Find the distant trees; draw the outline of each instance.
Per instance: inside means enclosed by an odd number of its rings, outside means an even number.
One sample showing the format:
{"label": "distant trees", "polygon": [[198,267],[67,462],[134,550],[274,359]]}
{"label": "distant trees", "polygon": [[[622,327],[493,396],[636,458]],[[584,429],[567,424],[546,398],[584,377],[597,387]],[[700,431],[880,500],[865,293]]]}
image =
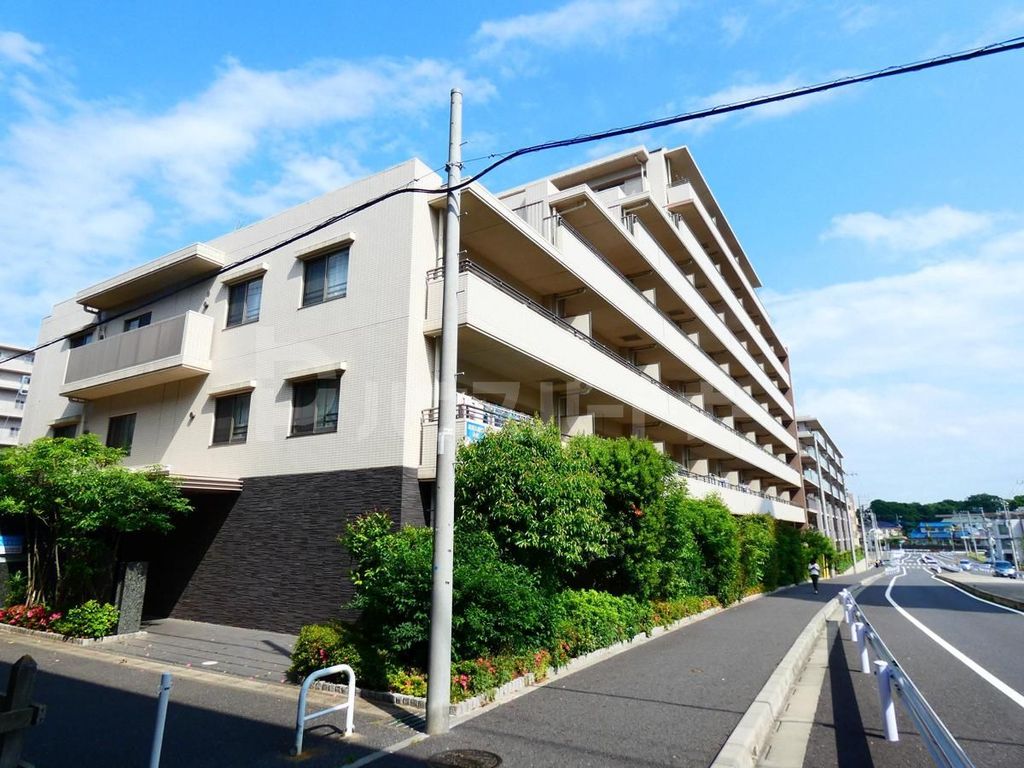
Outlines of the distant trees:
{"label": "distant trees", "polygon": [[[1002,511],[1004,500],[998,496],[990,494],[973,494],[960,501],[949,499],[931,503],[909,502],[899,502],[876,499],[871,502],[870,506],[879,521],[900,522],[905,530],[915,527],[921,522],[934,522],[942,515],[947,515],[962,511],[981,509],[990,514]],[[1024,495],[1005,500],[1010,509],[1024,505]]]}

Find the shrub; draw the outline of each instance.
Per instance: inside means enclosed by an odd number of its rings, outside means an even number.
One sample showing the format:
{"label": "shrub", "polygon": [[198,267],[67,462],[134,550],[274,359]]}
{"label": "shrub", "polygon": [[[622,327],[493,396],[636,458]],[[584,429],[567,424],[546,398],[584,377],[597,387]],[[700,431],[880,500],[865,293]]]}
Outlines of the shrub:
{"label": "shrub", "polygon": [[398,670],[388,673],[387,678],[388,690],[408,696],[425,697],[427,693],[427,675],[419,670]]}
{"label": "shrub", "polygon": [[294,680],[302,678],[317,670],[337,664],[349,664],[355,673],[358,687],[379,688],[388,680],[384,667],[383,658],[367,645],[354,627],[340,623],[306,625],[301,628],[291,655],[291,665],[287,673]]}
{"label": "shrub", "polygon": [[640,632],[648,632],[654,627],[654,614],[649,604],[642,604],[628,596],[618,597],[608,593],[591,590],[566,590],[559,595],[556,604],[556,619],[555,632],[558,655],[560,662],[610,645],[614,643],[631,639]]}
{"label": "shrub", "polygon": [[16,571],[9,574],[6,586],[6,592],[4,603],[5,608],[15,605],[25,603],[27,591],[27,579],[26,574],[22,571]]}
{"label": "shrub", "polygon": [[720,605],[719,601],[714,596],[690,596],[669,600],[662,600],[653,602],[652,607],[654,614],[653,619],[655,624],[659,626],[669,626],[683,618],[697,614],[709,609]]}
{"label": "shrub", "polygon": [[486,433],[478,442],[464,445],[459,449],[456,479],[456,512],[457,530],[489,532],[495,540],[502,558],[526,567],[538,575],[545,587],[554,588],[569,583],[573,575],[590,563],[607,555],[610,530],[603,513],[602,493],[597,477],[591,472],[588,457],[572,445],[563,446],[557,425],[534,420],[530,422],[509,422],[499,431]]}
{"label": "shrub", "polygon": [[795,527],[782,523],[776,523],[776,539],[775,556],[780,585],[787,584],[799,584],[807,578],[807,565],[799,532]]}
{"label": "shrub", "polygon": [[119,612],[116,606],[109,603],[100,603],[95,600],[89,600],[81,605],[68,610],[65,616],[53,624],[54,629],[70,637],[93,638],[101,638],[115,633],[119,617]]}
{"label": "shrub", "polygon": [[[361,611],[359,626],[367,642],[388,652],[390,662],[423,669],[427,661],[433,549],[433,534],[430,529],[408,527],[393,532],[385,515],[375,512],[350,524],[341,539],[353,557],[352,575],[357,594],[350,606]],[[537,576],[521,566],[501,561],[495,538],[485,532],[455,530],[452,645],[454,659],[469,659],[500,652],[523,652],[546,645],[551,639],[551,601],[539,587]]]}
{"label": "shrub", "polygon": [[740,553],[741,590],[743,594],[775,589],[778,585],[778,563],[775,557],[776,539],[776,524],[774,519],[767,515],[750,515],[737,519],[738,526]]}
{"label": "shrub", "polygon": [[666,524],[668,542],[666,556],[668,574],[665,595],[670,597],[714,595],[724,605],[736,600],[740,590],[740,573],[738,531],[736,521],[727,507],[717,496],[711,495],[704,499],[690,498],[682,488],[672,490],[665,496]]}
{"label": "shrub", "polygon": [[51,611],[42,605],[29,606],[22,604],[7,606],[0,611],[0,623],[41,631],[60,631],[55,625],[63,618],[61,613]]}
{"label": "shrub", "polygon": [[630,594],[640,599],[649,599],[658,595],[661,587],[662,555],[665,539],[665,522],[661,501],[670,477],[674,474],[674,463],[646,439],[633,437],[613,439],[590,435],[573,437],[570,446],[587,456],[593,473],[598,479],[604,499],[604,516],[611,533],[608,557],[591,565],[585,583],[618,594]]}

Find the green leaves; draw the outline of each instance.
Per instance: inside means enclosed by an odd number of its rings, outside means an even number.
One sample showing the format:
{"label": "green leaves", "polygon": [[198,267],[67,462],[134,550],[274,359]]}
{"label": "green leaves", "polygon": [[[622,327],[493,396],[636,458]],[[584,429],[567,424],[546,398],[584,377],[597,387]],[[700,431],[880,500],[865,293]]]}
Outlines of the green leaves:
{"label": "green leaves", "polygon": [[556,425],[535,420],[530,422],[509,422],[499,431],[485,434],[478,442],[459,448],[456,484],[456,521],[465,531],[485,531],[491,534],[503,556],[538,573],[545,584],[555,586],[589,563],[607,554],[611,530],[603,514],[603,496],[598,479],[590,470],[590,463],[584,452],[563,445]]}

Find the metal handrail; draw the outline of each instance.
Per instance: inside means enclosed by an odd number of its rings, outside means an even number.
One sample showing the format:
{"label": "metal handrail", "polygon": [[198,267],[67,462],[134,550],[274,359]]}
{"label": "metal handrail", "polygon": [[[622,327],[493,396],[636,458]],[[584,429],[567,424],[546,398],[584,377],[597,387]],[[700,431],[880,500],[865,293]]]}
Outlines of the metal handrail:
{"label": "metal handrail", "polygon": [[[658,387],[682,403],[723,427],[759,449],[772,459],[787,467],[789,464],[768,451],[753,440],[718,417],[701,408],[679,393],[648,374],[605,345],[579,330],[520,291],[473,262],[468,260],[461,260],[459,266],[459,271],[474,274],[575,336]],[[443,279],[443,268],[439,267],[427,271],[427,281]]]}
{"label": "metal handrail", "polygon": [[[301,686],[297,709],[295,741],[291,754],[296,757],[302,750],[305,723],[311,720],[341,710],[346,710],[346,725],[345,736],[352,735],[354,723],[354,708],[356,685],[355,674],[351,666],[344,664],[339,664],[315,671],[305,678]],[[347,698],[345,702],[310,714],[306,714],[306,700],[309,688],[316,680],[330,675],[343,673],[347,676]]]}
{"label": "metal handrail", "polygon": [[867,650],[869,644],[876,657],[875,665],[879,679],[879,693],[882,703],[883,723],[887,740],[898,741],[898,732],[890,692],[894,689],[903,705],[904,709],[913,721],[935,764],[943,768],[975,768],[973,764],[955,738],[931,707],[923,695],[875,630],[850,592],[845,589],[840,592],[840,599],[843,604],[846,623],[851,625],[852,634],[860,650],[862,672],[870,673]]}
{"label": "metal handrail", "polygon": [[[456,419],[473,419],[500,428],[506,421],[529,421],[531,416],[495,406],[494,409],[467,403],[457,403],[456,408]],[[439,407],[424,409],[421,415],[421,424],[437,422]]]}
{"label": "metal handrail", "polygon": [[792,504],[792,502],[766,492],[755,490],[743,485],[730,482],[716,476],[699,474],[687,469],[678,463],[676,465],[676,473],[681,476],[695,478],[707,483],[753,495],[766,499],[775,501],[781,503]]}

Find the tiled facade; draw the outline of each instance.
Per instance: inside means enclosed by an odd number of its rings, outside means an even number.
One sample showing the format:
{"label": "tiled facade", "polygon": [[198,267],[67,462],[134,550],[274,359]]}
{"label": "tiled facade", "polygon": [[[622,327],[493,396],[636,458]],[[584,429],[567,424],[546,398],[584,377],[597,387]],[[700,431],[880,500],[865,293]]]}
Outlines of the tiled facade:
{"label": "tiled facade", "polygon": [[0,344],[0,448],[7,446],[17,445],[21,436],[23,419],[26,407],[33,366],[34,355],[23,348],[10,345]]}

